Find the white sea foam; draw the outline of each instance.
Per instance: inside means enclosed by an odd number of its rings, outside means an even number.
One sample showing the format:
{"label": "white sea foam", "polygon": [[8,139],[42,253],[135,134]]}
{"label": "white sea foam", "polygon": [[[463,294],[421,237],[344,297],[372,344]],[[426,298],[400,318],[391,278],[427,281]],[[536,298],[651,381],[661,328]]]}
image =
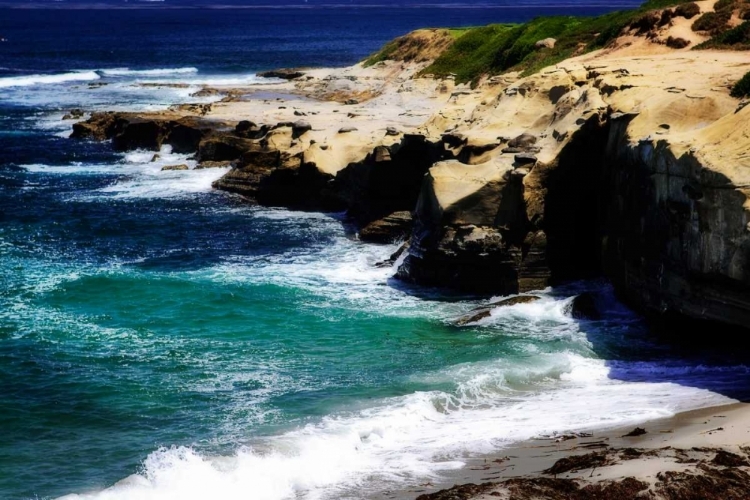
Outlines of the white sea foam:
{"label": "white sea foam", "polygon": [[132,70],[128,68],[119,68],[98,70],[98,72],[105,76],[112,76],[123,77],[134,76],[136,77],[145,76],[149,77],[154,76],[166,76],[192,74],[198,73],[198,69],[193,67],[184,67],[182,68],[161,68],[145,70]]}
{"label": "white sea foam", "polygon": [[200,86],[240,86],[264,84],[282,82],[284,80],[279,80],[259,77],[255,74],[245,74],[247,75],[225,76],[215,75],[197,76],[193,78],[182,78],[167,81],[150,79],[137,80],[137,83],[153,85],[163,83],[179,83],[197,87]]}
{"label": "white sea foam", "polygon": [[[155,152],[139,150],[125,154],[123,162],[112,164],[90,164],[74,163],[66,165],[57,165],[35,164],[22,165],[28,172],[63,175],[109,175],[116,174],[120,177],[110,185],[84,195],[79,195],[76,199],[83,200],[97,199],[105,196],[119,199],[134,198],[167,198],[211,191],[213,182],[227,172],[227,168],[193,170],[197,162],[188,155],[172,153],[170,146],[165,146],[159,153],[160,158],[152,162]],[[172,170],[162,171],[163,166],[185,164],[191,170]]]}
{"label": "white sea foam", "polygon": [[[549,433],[573,430],[588,430],[640,422],[696,407],[724,403],[730,400],[709,392],[668,383],[627,383],[609,379],[605,362],[570,353],[558,353],[540,357],[523,371],[520,367],[503,367],[503,361],[470,364],[449,368],[434,375],[449,380],[459,379],[465,390],[452,394],[441,392],[421,392],[382,401],[376,406],[347,414],[329,416],[314,424],[240,448],[231,456],[206,456],[188,448],[162,448],[152,453],[143,463],[143,471],[101,492],[69,496],[65,499],[140,500],[193,499],[288,499],[293,498],[320,499],[361,497],[361,491],[380,491],[435,478],[442,472],[462,466],[466,457],[472,454],[493,452],[513,442]],[[520,392],[508,382],[509,368],[537,389]]]}
{"label": "white sea foam", "polygon": [[[155,154],[150,151],[136,151],[126,154],[122,172],[127,173],[126,177],[105,188],[99,189],[97,193],[112,196],[119,199],[128,198],[166,198],[210,191],[212,183],[227,172],[227,168],[192,170],[196,164],[189,155],[173,154],[170,146],[164,146],[159,154],[160,158],[155,161],[151,161]],[[165,165],[186,164],[191,170],[175,170],[161,171]]]}
{"label": "white sea foam", "polygon": [[0,88],[25,87],[39,85],[57,84],[61,83],[79,81],[91,81],[100,79],[100,75],[93,71],[83,71],[79,72],[72,72],[59,74],[41,75],[43,74],[0,78]]}

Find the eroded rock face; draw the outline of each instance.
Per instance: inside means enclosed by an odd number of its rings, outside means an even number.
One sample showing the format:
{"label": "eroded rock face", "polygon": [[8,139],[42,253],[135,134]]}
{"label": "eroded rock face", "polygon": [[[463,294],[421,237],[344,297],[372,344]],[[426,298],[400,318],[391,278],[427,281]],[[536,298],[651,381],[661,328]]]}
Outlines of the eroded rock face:
{"label": "eroded rock face", "polygon": [[[749,189],[728,176],[733,166],[730,148],[721,153],[729,164],[721,165],[727,174],[708,166],[709,161],[699,152],[676,153],[667,141],[646,140],[631,142],[628,132],[629,117],[623,117],[613,125],[608,152],[605,182],[610,196],[603,199],[603,209],[607,224],[603,226],[603,270],[623,299],[637,308],[660,316],[679,315],[728,323],[746,328],[750,323],[750,242],[748,203]],[[738,122],[729,127],[734,135],[747,133],[743,117],[733,116]],[[740,169],[734,177],[743,175]],[[706,146],[704,154],[711,153]]]}
{"label": "eroded rock face", "polygon": [[[601,165],[607,140],[608,125],[603,112],[592,114],[570,132],[558,154],[545,164],[535,158],[523,162],[524,168],[519,168],[518,159],[500,159],[477,165],[468,165],[454,161],[441,162],[431,169],[424,182],[415,213],[415,225],[409,255],[397,273],[400,278],[423,284],[463,289],[474,292],[511,294],[544,288],[554,283],[576,278],[591,277],[598,273],[598,191]],[[510,141],[514,147],[527,148],[537,143],[535,135],[523,134]]]}
{"label": "eroded rock face", "polygon": [[362,228],[359,233],[360,240],[373,243],[390,243],[398,241],[402,241],[409,237],[412,227],[412,216],[410,212],[405,211],[395,212],[379,220],[373,221]]}
{"label": "eroded rock face", "polygon": [[111,139],[114,149],[121,151],[140,149],[157,151],[165,144],[171,145],[175,153],[189,153],[197,151],[202,140],[227,126],[224,122],[205,120],[189,116],[171,116],[130,113],[109,113],[94,113],[88,120],[74,124],[71,138],[81,139],[104,140]]}
{"label": "eroded rock face", "polygon": [[518,272],[523,257],[521,248],[524,236],[519,229],[526,226],[524,207],[522,177],[511,175],[512,168],[505,168],[495,163],[474,166],[462,164],[455,160],[437,163],[426,176],[417,204],[412,241],[408,256],[398,271],[398,276],[402,279],[428,285],[443,286],[479,292],[519,293]]}
{"label": "eroded rock face", "polygon": [[350,164],[336,175],[335,185],[336,193],[352,215],[363,225],[395,212],[412,211],[416,205],[424,176],[434,163],[442,158],[445,153],[441,145],[430,142],[420,135],[405,135],[400,142],[391,146],[378,146],[360,162]]}

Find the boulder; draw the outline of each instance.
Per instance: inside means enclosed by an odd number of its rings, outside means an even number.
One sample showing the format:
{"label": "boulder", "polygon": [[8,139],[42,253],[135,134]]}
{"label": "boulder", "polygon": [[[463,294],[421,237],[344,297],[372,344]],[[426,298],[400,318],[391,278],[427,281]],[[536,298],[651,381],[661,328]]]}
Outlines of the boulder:
{"label": "boulder", "polygon": [[339,129],[338,133],[341,134],[343,134],[355,132],[358,130],[356,127],[351,126],[347,126]]}
{"label": "boulder", "polygon": [[174,171],[185,170],[189,170],[188,166],[184,164],[180,164],[178,165],[170,165],[162,167],[161,171]]}
{"label": "boulder", "polygon": [[393,127],[387,127],[386,131],[386,135],[389,136],[396,136],[400,135],[400,131],[397,128]]}
{"label": "boulder", "polygon": [[298,78],[300,78],[306,74],[298,69],[277,69],[275,70],[267,71],[258,73],[257,76],[264,78],[274,78],[288,80],[292,80]]}
{"label": "boulder", "polygon": [[344,104],[347,105],[355,105],[359,104],[359,101],[356,99],[347,99]]}
{"label": "boulder", "polygon": [[585,292],[575,297],[566,307],[564,313],[576,319],[595,320],[601,319],[601,315],[597,307],[595,298],[592,293]]}
{"label": "boulder", "polygon": [[395,241],[404,240],[409,236],[412,226],[412,216],[410,212],[405,211],[395,212],[383,218],[368,224],[360,230],[359,237],[361,241],[373,243],[392,243]]}

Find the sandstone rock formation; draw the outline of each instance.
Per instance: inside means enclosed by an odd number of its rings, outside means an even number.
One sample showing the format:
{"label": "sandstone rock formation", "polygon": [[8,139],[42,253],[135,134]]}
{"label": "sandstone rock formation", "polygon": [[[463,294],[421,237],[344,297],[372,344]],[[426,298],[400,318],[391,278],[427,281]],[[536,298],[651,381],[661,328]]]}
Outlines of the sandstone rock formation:
{"label": "sandstone rock formation", "polygon": [[[527,77],[512,73],[483,80],[474,88],[417,76],[425,63],[404,63],[420,43],[417,37],[397,45],[401,60],[332,71],[310,70],[304,78],[285,84],[288,91],[316,97],[314,102],[245,101],[216,103],[208,112],[187,107],[158,114],[97,113],[74,127],[73,137],[112,141],[114,148],[158,150],[168,143],[176,152],[195,153],[199,168],[232,167],[214,187],[244,195],[259,203],[300,209],[346,211],[359,226],[362,240],[390,242],[412,235],[397,276],[413,283],[504,295],[536,290],[569,280],[606,276],[623,299],[640,310],[660,315],[674,314],[750,326],[750,238],[747,196],[750,184],[750,109],[729,96],[728,84],[741,78],[745,61],[740,53],[673,50],[668,45],[691,45],[706,38],[689,30],[688,16],[695,16],[695,6],[649,14],[637,19],[611,47],[568,60]],[[351,103],[344,113],[338,103]]]}

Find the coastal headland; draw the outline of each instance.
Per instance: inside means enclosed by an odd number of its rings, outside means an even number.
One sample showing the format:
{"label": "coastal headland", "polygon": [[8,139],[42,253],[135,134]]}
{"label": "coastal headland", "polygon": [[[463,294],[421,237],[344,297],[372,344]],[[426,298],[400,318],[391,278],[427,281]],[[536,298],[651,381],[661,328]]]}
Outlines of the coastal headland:
{"label": "coastal headland", "polygon": [[[93,113],[74,125],[73,138],[111,141],[116,150],[172,148],[175,152],[195,154],[198,169],[222,167],[230,170],[213,187],[236,193],[262,205],[314,211],[346,211],[361,239],[374,242],[405,241],[393,258],[399,279],[425,286],[452,288],[476,294],[512,296],[579,279],[607,278],[623,302],[666,327],[677,343],[700,334],[694,325],[742,332],[750,323],[750,109],[743,77],[750,72],[749,8],[741,1],[672,2],[657,0],[637,10],[583,20],[572,18],[537,19],[521,26],[499,25],[464,30],[426,29],[403,36],[363,63],[348,68],[283,70],[267,73],[268,83],[245,88],[225,86],[207,87],[195,94],[196,103],[174,106],[166,111]],[[743,405],[688,414],[647,426],[647,435],[625,437],[622,429],[595,436],[556,436],[550,444],[528,443],[507,455],[471,466],[478,474],[454,479],[475,483],[433,493],[426,486],[424,499],[473,498],[592,498],[737,499],[750,497],[748,442],[750,414]],[[594,298],[581,314],[596,316]]]}

